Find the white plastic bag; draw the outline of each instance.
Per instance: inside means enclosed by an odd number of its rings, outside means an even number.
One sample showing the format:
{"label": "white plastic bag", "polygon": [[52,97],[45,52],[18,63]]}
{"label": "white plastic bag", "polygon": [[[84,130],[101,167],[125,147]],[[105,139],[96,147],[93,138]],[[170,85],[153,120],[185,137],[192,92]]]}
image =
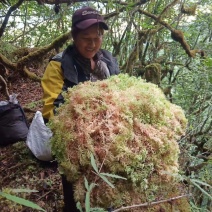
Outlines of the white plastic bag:
{"label": "white plastic bag", "polygon": [[53,134],[51,130],[46,126],[43,119],[42,114],[39,110],[35,114],[35,115],[30,126],[29,131],[27,137],[26,143],[29,148],[37,159],[44,161],[50,161],[53,159],[51,154],[50,139],[51,138]]}

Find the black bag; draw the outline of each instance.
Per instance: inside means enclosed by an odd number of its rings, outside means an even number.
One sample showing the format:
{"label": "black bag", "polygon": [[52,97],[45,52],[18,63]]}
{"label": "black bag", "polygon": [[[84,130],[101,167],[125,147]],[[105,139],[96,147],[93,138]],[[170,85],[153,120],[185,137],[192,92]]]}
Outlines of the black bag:
{"label": "black bag", "polygon": [[20,141],[25,141],[27,137],[29,127],[28,126],[26,118],[24,112],[22,108],[19,104],[8,103],[8,104],[0,106],[0,145],[6,145],[14,143]]}

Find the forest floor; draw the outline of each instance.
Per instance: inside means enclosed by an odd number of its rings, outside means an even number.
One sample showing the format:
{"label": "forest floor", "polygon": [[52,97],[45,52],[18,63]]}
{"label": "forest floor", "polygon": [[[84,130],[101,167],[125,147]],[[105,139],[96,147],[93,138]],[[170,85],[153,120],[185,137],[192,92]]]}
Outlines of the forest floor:
{"label": "forest floor", "polygon": [[[12,195],[23,198],[32,202],[38,205],[49,212],[58,212],[62,211],[63,203],[63,195],[61,179],[56,162],[42,162],[36,159],[29,149],[24,141],[21,141],[4,147],[0,146],[0,191],[12,194]],[[31,109],[31,112],[25,111],[28,122],[30,123],[36,111],[42,109],[42,90],[39,82],[32,81],[32,80],[22,76],[20,74],[16,74],[16,76],[8,77],[8,89],[10,94],[14,93],[18,95],[18,100],[22,107]],[[20,211],[24,212],[39,211],[15,203],[0,196],[0,212],[13,212]],[[19,192],[13,189],[21,189],[36,190],[36,192]],[[43,72],[42,70],[32,70],[29,70],[35,73],[39,76],[42,76]],[[6,100],[6,98],[1,90],[0,93],[0,101]]]}

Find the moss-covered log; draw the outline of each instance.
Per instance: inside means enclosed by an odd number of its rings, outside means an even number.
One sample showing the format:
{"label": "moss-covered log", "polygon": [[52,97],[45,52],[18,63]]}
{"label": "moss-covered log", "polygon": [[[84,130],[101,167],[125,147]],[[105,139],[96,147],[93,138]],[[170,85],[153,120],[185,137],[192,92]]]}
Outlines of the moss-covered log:
{"label": "moss-covered log", "polygon": [[[4,65],[7,68],[15,72],[17,71],[21,73],[21,74],[25,74],[32,79],[36,81],[40,81],[39,77],[37,76],[33,73],[28,70],[27,67],[30,63],[40,63],[42,60],[51,50],[56,49],[61,46],[65,43],[67,42],[71,35],[69,31],[68,32],[62,35],[57,38],[49,45],[47,45],[41,48],[34,48],[33,51],[29,51],[29,50],[25,48],[20,50],[21,54],[25,55],[16,62],[12,62],[4,56],[5,55],[0,54],[0,63]],[[18,51],[19,50],[16,50],[16,55]]]}
{"label": "moss-covered log", "polygon": [[35,81],[36,81],[40,82],[41,80],[42,79],[35,74],[36,73],[30,72],[25,66],[23,69],[26,75],[31,79]]}

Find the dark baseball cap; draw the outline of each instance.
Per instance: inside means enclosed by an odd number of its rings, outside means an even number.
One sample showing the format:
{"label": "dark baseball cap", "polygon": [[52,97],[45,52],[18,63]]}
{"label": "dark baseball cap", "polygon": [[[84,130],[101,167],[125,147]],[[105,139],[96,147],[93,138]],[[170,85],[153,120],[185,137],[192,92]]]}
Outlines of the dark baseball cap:
{"label": "dark baseball cap", "polygon": [[107,30],[109,29],[107,24],[106,24],[102,15],[96,10],[90,7],[84,7],[75,11],[72,17],[72,28],[76,27],[80,29],[86,29],[94,24],[99,23],[103,28],[103,29]]}

